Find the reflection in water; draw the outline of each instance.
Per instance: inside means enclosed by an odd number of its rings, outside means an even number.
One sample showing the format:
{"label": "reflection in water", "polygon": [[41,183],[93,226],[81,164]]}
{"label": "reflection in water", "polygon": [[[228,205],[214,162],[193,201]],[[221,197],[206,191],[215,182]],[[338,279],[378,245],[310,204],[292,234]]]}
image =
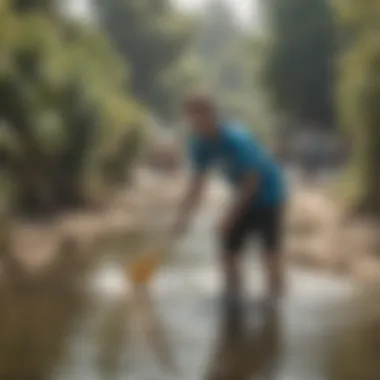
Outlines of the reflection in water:
{"label": "reflection in water", "polygon": [[339,331],[331,348],[329,364],[329,380],[380,380],[380,302],[379,304],[380,296],[377,290],[373,295],[368,289],[368,295],[358,300],[351,305],[351,309],[347,310],[351,316],[357,316],[352,324]]}
{"label": "reflection in water", "polygon": [[73,279],[78,277],[78,273],[81,269],[79,263],[68,255],[66,260],[62,260],[59,266],[59,278],[56,266],[52,266],[50,270],[36,280],[25,278],[18,276],[0,288],[0,379],[34,379],[39,380],[48,379],[65,349],[66,338],[70,332],[76,319],[83,310],[83,293],[78,286],[73,287]]}
{"label": "reflection in water", "polygon": [[[174,357],[162,323],[147,288],[139,288],[134,290],[132,299],[128,299],[128,288],[124,276],[123,265],[132,255],[142,251],[143,239],[122,237],[116,241],[106,241],[96,245],[97,250],[89,249],[86,255],[78,253],[72,245],[68,244],[54,265],[36,277],[23,277],[22,273],[9,271],[7,281],[1,282],[0,291],[0,380],[57,380],[86,379],[103,380],[136,379],[168,379],[172,373],[175,380],[201,379],[198,370],[207,354],[215,314],[211,308],[203,308],[202,297],[213,294],[213,271],[204,240],[199,240],[200,253],[189,272],[192,282],[201,286],[192,288],[176,287],[177,279],[182,280],[183,261],[172,262],[172,270],[161,274],[164,286],[155,288],[163,298],[158,300],[160,306],[164,306],[172,332],[182,333],[174,346]],[[261,380],[277,380],[277,363],[282,335],[280,316],[275,313],[262,316],[259,327],[249,327],[242,323],[232,324],[224,322],[211,367],[205,375],[205,380],[247,380],[257,375]],[[295,354],[290,350],[290,355],[301,361],[308,358],[315,361],[313,354],[300,355],[298,348],[305,337],[309,339],[302,326],[309,319],[308,310],[295,306],[286,306],[292,311],[293,331],[286,323],[286,342],[296,343]],[[300,375],[290,366],[284,369],[289,353],[288,344],[281,353],[281,378],[308,380],[313,378]],[[146,347],[166,373],[159,373],[145,355],[137,349],[143,337],[146,342]],[[186,249],[193,253],[198,248],[193,245],[198,239],[190,239]],[[322,302],[315,309],[323,313],[331,306]],[[297,290],[310,283],[296,277]],[[322,281],[322,293],[336,288]],[[362,377],[354,377],[360,380],[379,380],[380,377]],[[316,327],[322,326],[323,319],[316,315]],[[140,333],[136,342],[132,342],[133,334],[138,329]],[[331,380],[347,380],[351,377],[332,377]],[[313,283],[312,289],[319,288],[319,282]],[[181,366],[182,372],[178,375],[177,364]],[[354,356],[359,357],[361,353],[355,350]],[[167,292],[169,287],[174,287],[174,292]],[[301,299],[310,293],[301,293]],[[150,375],[144,377],[145,370]]]}
{"label": "reflection in water", "polygon": [[[29,275],[23,271],[7,271],[7,281],[0,285],[0,305],[2,311],[0,315],[0,380],[33,380],[68,379],[95,374],[107,380],[116,378],[127,369],[131,328],[136,328],[131,323],[137,321],[145,339],[161,365],[167,370],[174,371],[175,367],[163,327],[147,289],[137,289],[132,300],[125,295],[118,293],[116,297],[112,292],[105,297],[99,297],[87,280],[92,279],[95,271],[104,269],[104,263],[101,259],[106,257],[118,266],[131,256],[130,252],[138,252],[140,243],[139,237],[128,236],[110,240],[91,248],[86,247],[86,252],[69,240],[62,245],[62,250],[51,265],[36,276]],[[109,272],[112,278],[116,274]],[[86,366],[88,359],[90,367]]]}
{"label": "reflection in water", "polygon": [[280,337],[280,318],[279,313],[273,310],[262,314],[262,324],[251,328],[245,325],[242,320],[242,316],[239,316],[238,320],[231,321],[226,318],[222,324],[222,332],[217,347],[216,352],[212,359],[211,367],[206,375],[206,380],[248,380],[255,376],[261,376],[262,379],[269,380],[274,380],[276,377],[276,363],[279,355]]}
{"label": "reflection in water", "polygon": [[133,292],[133,300],[132,300],[134,319],[137,323],[162,367],[166,370],[176,374],[178,371],[164,327],[160,317],[156,310],[148,289],[144,286],[137,286]]}
{"label": "reflection in water", "polygon": [[129,317],[130,306],[126,300],[118,301],[115,305],[114,304],[96,329],[96,334],[98,338],[98,344],[96,345],[98,348],[96,364],[101,375],[106,380],[115,378],[119,371],[123,363],[123,350],[128,344],[128,330],[127,328]]}

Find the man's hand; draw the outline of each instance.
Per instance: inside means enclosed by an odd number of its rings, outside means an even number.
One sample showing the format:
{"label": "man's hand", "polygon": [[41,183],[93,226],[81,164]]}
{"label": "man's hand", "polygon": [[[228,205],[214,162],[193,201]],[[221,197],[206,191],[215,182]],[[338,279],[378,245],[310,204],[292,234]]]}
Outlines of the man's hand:
{"label": "man's hand", "polygon": [[227,215],[226,217],[222,218],[218,226],[218,230],[219,236],[223,236],[227,235],[230,232],[233,227],[235,221],[234,220],[231,215]]}

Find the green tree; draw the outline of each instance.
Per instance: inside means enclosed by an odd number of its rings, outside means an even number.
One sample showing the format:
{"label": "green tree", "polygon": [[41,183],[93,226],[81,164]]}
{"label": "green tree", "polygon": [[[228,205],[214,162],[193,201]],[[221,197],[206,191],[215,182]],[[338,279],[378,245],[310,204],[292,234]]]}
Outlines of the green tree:
{"label": "green tree", "polygon": [[[126,92],[121,83],[126,77],[119,59],[106,40],[99,32],[68,20],[60,19],[53,6],[53,2],[8,0],[1,9],[0,38],[0,144],[0,168],[3,180],[8,185],[1,188],[14,198],[14,204],[20,211],[39,212],[43,211],[50,212],[65,207],[85,204],[94,198],[99,191],[117,183],[130,161],[128,156],[132,151],[125,142],[136,141],[136,131],[143,120],[140,108]],[[111,161],[114,171],[108,170]]]}
{"label": "green tree", "polygon": [[380,29],[380,0],[370,1],[351,0],[346,2],[336,1],[338,13],[340,17],[343,36],[348,36],[344,40],[344,51],[340,64],[341,70],[340,75],[338,97],[341,122],[352,133],[355,151],[354,160],[354,173],[357,192],[356,194],[359,211],[366,212],[380,216],[380,179],[378,173],[378,164],[380,160],[380,129],[379,125],[380,115],[379,107],[380,97],[380,46],[378,37]]}
{"label": "green tree", "polygon": [[147,0],[106,0],[95,0],[98,18],[99,22],[107,31],[117,50],[130,67],[131,73],[131,87],[134,95],[162,116],[169,117],[174,113],[172,104],[176,97],[168,87],[163,79],[168,70],[173,69],[186,51],[191,35],[191,24],[185,16],[174,12],[168,0],[153,1]]}
{"label": "green tree", "polygon": [[274,105],[277,109],[302,122],[315,122],[330,125],[333,120],[333,61],[336,51],[336,31],[330,2],[326,0],[269,0],[264,3],[268,22],[269,36],[268,47],[263,68],[264,81]]}

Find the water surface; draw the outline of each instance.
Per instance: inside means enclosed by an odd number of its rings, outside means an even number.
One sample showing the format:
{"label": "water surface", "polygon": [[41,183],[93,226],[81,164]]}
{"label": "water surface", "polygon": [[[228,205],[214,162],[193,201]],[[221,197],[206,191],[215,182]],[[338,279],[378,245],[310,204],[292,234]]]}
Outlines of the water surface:
{"label": "water surface", "polygon": [[90,269],[86,271],[74,255],[68,255],[46,276],[37,280],[19,281],[0,289],[0,378],[6,380],[46,380],[99,379],[159,380],[176,379],[180,380],[221,379],[241,380],[258,378],[268,380],[317,380],[326,378],[326,361],[333,331],[344,322],[338,309],[355,293],[352,284],[341,279],[304,272],[293,268],[289,268],[289,293],[281,313],[264,315],[258,303],[262,289],[262,273],[258,256],[253,254],[246,258],[245,275],[247,283],[247,297],[246,312],[238,325],[228,325],[218,306],[218,293],[220,286],[215,243],[210,225],[217,211],[205,208],[190,235],[175,248],[175,256],[162,267],[149,289],[141,289],[137,292],[131,291],[124,268],[127,257],[140,249],[135,240],[125,239],[104,249],[100,255],[95,255]]}

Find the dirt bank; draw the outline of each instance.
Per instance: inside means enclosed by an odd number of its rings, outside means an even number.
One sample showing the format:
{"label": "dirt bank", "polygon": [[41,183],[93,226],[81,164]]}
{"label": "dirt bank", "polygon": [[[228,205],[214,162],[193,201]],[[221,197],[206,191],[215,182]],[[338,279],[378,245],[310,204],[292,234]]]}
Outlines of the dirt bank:
{"label": "dirt bank", "polygon": [[[136,182],[133,188],[124,190],[112,196],[101,209],[89,211],[72,212],[38,224],[34,222],[16,221],[9,228],[7,243],[4,248],[3,264],[20,267],[29,273],[38,273],[56,261],[57,257],[68,251],[77,253],[85,259],[87,255],[93,255],[105,241],[110,241],[138,234],[145,234],[151,227],[152,216],[161,210],[173,210],[184,184],[184,176],[161,178],[141,169],[136,176]],[[289,205],[287,229],[287,246],[286,250],[289,261],[301,265],[326,270],[345,275],[350,275],[361,281],[380,281],[380,247],[375,226],[367,221],[347,221],[343,211],[318,185],[308,189],[297,186]],[[217,184],[212,184],[204,201],[208,203],[213,202],[221,204],[225,201],[225,190]]]}
{"label": "dirt bank", "polygon": [[332,271],[339,274],[349,275],[360,281],[377,283],[380,279],[380,248],[378,232],[380,227],[374,222],[369,220],[357,220],[349,219],[344,209],[322,188],[316,186],[312,189],[299,187],[293,196],[288,215],[287,252],[288,257],[291,261],[311,267]]}
{"label": "dirt bank", "polygon": [[68,251],[77,253],[85,258],[97,251],[102,243],[145,233],[148,228],[152,215],[160,209],[171,207],[181,188],[182,177],[172,177],[164,180],[157,178],[141,169],[136,176],[136,181],[133,187],[114,194],[102,207],[95,210],[68,212],[42,222],[17,220],[6,226],[7,232],[6,240],[3,244],[2,254],[3,259],[0,265],[0,270],[4,270],[4,266],[18,267],[21,271],[36,275],[54,263],[60,255],[64,254]]}

